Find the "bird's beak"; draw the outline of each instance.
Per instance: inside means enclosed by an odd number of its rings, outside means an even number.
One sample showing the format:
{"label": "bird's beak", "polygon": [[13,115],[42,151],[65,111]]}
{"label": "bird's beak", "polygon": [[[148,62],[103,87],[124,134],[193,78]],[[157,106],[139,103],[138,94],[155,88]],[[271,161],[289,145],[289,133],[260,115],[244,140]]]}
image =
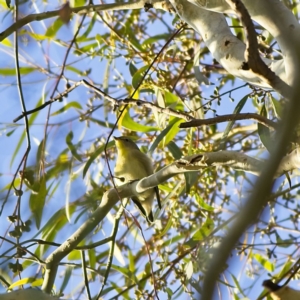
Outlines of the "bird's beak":
{"label": "bird's beak", "polygon": [[115,140],[119,140],[121,138],[119,137],[113,136],[114,141]]}

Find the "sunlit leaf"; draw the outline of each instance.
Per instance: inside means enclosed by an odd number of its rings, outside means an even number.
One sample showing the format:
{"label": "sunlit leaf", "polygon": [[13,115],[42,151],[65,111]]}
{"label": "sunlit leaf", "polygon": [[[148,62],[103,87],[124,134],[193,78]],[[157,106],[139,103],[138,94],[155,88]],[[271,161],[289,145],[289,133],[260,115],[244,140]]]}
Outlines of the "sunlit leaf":
{"label": "sunlit leaf", "polygon": [[194,272],[193,268],[193,264],[192,261],[189,261],[185,267],[185,271],[186,279],[189,280],[192,276]]}
{"label": "sunlit leaf", "polygon": [[196,194],[194,196],[196,200],[196,201],[200,207],[202,209],[207,211],[211,211],[211,212],[215,210],[214,207],[213,207],[206,203],[202,197],[200,196],[202,195]]}
{"label": "sunlit leaf", "polygon": [[31,284],[31,286],[41,286],[42,282],[42,280],[40,279],[38,279],[34,277],[28,277],[17,281],[10,285],[9,289],[12,289],[16,287],[28,284]]}
{"label": "sunlit leaf", "polygon": [[71,102],[65,105],[60,109],[55,112],[52,113],[51,116],[54,116],[62,113],[67,111],[68,109],[73,108],[78,109],[82,109],[82,105],[81,107],[80,103],[74,101],[72,102]]}
{"label": "sunlit leaf", "polygon": [[276,278],[282,279],[281,278],[284,276],[289,273],[293,265],[293,261],[292,263],[291,259],[288,259],[284,264],[277,275],[276,274]]}
{"label": "sunlit leaf", "polygon": [[[88,253],[89,261],[89,265],[91,268],[95,268],[96,267],[97,259],[96,261],[95,249],[90,249],[86,252]],[[96,274],[93,272],[91,272],[91,275],[94,280],[96,278]]]}
{"label": "sunlit leaf", "polygon": [[256,253],[252,255],[254,259],[262,265],[267,271],[272,272],[274,271],[275,267],[273,263],[271,261],[260,254],[258,253]]}
{"label": "sunlit leaf", "polygon": [[64,23],[63,22],[60,18],[58,18],[52,23],[53,24],[49,26],[45,34],[48,38],[52,38],[55,37],[55,36],[60,28],[61,28]]}
{"label": "sunlit leaf", "polygon": [[31,193],[30,200],[29,198],[29,203],[30,209],[34,217],[36,224],[37,229],[39,229],[42,219],[43,211],[46,199],[47,192],[46,185],[46,180],[45,176],[42,176],[39,181],[39,190],[35,193]]}
{"label": "sunlit leaf", "polygon": [[[14,68],[9,68],[11,69],[5,68],[0,68],[0,75],[7,76],[16,76],[16,69]],[[26,75],[31,73],[37,70],[36,68],[30,67],[21,67],[20,66],[19,71],[21,75]]]}
{"label": "sunlit leaf", "polygon": [[196,241],[200,241],[202,240],[210,234],[214,228],[214,223],[212,219],[208,218],[207,218],[204,224],[202,224],[200,229],[193,235],[192,239]]}
{"label": "sunlit leaf", "polygon": [[128,129],[132,131],[143,132],[143,133],[160,130],[156,127],[152,126],[147,126],[134,121],[131,117],[128,111],[127,112],[127,113],[123,115],[122,123],[121,123],[123,127]]}
{"label": "sunlit leaf", "polygon": [[143,42],[142,45],[142,46],[146,46],[150,44],[152,44],[159,41],[160,40],[166,40],[171,36],[168,34],[161,34],[159,35],[155,35],[151,37],[150,37]]}
{"label": "sunlit leaf", "polygon": [[8,38],[6,38],[2,40],[1,43],[3,46],[12,47],[13,46],[11,42]]}
{"label": "sunlit leaf", "polygon": [[168,142],[166,142],[166,144],[172,140],[176,134],[179,130],[179,124],[183,121],[176,118],[174,118],[165,129],[161,131],[161,132],[156,138],[154,142],[149,150],[149,154],[151,155],[157,147],[161,141],[165,138],[166,138],[167,134],[174,128],[168,139]]}
{"label": "sunlit leaf", "polygon": [[69,253],[67,259],[68,257],[68,260],[74,261],[79,260],[81,259],[81,255],[79,250],[75,250]]}
{"label": "sunlit leaf", "polygon": [[145,66],[144,66],[137,70],[135,74],[133,75],[132,80],[132,86],[135,88],[137,88],[141,83],[144,78],[145,73],[149,68],[149,66],[147,65]]}

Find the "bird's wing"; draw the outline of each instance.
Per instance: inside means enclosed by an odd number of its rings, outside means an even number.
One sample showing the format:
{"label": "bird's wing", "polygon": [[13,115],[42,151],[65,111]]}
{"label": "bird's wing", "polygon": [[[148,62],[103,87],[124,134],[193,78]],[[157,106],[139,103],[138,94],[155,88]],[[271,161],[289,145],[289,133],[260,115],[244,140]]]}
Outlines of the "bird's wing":
{"label": "bird's wing", "polygon": [[160,197],[159,192],[159,190],[157,186],[155,187],[154,188],[155,192],[159,208],[160,209],[162,209]]}
{"label": "bird's wing", "polygon": [[139,209],[141,212],[145,217],[148,222],[152,223],[154,222],[154,218],[153,216],[152,209],[148,215],[147,214],[147,213],[145,209],[140,202],[140,201],[137,197],[133,197],[131,198],[132,200]]}

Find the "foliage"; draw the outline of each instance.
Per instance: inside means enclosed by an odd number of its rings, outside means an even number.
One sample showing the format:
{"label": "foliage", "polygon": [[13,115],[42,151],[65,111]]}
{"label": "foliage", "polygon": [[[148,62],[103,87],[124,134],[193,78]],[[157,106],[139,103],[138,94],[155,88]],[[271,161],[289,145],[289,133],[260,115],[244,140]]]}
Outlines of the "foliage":
{"label": "foliage", "polygon": [[[59,16],[45,17],[21,27],[17,32],[17,39],[11,34],[1,42],[2,110],[0,123],[2,160],[1,173],[1,283],[7,288],[42,286],[45,270],[45,262],[52,252],[89,218],[100,202],[105,191],[113,188],[112,173],[116,152],[111,136],[127,135],[137,140],[142,151],[149,151],[158,170],[184,156],[196,153],[231,150],[262,158],[267,157],[272,144],[272,131],[252,120],[235,121],[185,129],[179,128],[180,123],[187,121],[184,116],[202,119],[243,112],[256,113],[273,120],[279,119],[286,101],[272,91],[246,84],[227,72],[211,55],[201,37],[174,14],[158,9],[128,9],[123,1],[116,1],[121,10],[112,9],[68,15],[68,6],[63,6]],[[155,221],[150,227],[130,201],[124,210],[120,202],[109,213],[103,222],[82,240],[79,246],[59,263],[59,273],[53,287],[54,294],[83,298],[85,291],[93,297],[99,294],[105,299],[120,297],[127,299],[151,299],[158,295],[163,299],[197,298],[212,253],[230,230],[232,223],[248,196],[257,177],[242,171],[228,167],[204,168],[199,172],[181,174],[159,185],[163,208],[154,207]],[[294,263],[297,259],[299,238],[298,171],[294,170],[289,179],[281,176],[276,182],[268,203],[255,222],[241,237],[219,279],[217,287],[220,294],[224,293],[235,299],[256,298],[263,292],[262,281],[271,276],[280,279],[290,274]],[[61,3],[52,1],[34,2],[24,1],[18,5],[18,17],[57,10]],[[272,46],[275,39],[257,25],[256,30],[261,40],[260,48],[266,57],[277,57],[278,48]],[[9,7],[2,0],[1,7],[2,29],[9,27],[16,7]],[[245,39],[239,19],[227,16],[235,35]],[[37,108],[55,98],[51,103],[15,123],[11,122],[24,112]],[[297,1],[285,0],[285,4],[297,15]],[[142,104],[138,99],[161,106],[161,111]],[[135,99],[128,105],[115,106],[118,100]],[[84,84],[79,83],[82,79],[101,90],[102,94]],[[73,7],[88,5],[80,1],[74,1]],[[17,52],[20,66],[13,67]],[[168,113],[168,109],[180,115]]]}

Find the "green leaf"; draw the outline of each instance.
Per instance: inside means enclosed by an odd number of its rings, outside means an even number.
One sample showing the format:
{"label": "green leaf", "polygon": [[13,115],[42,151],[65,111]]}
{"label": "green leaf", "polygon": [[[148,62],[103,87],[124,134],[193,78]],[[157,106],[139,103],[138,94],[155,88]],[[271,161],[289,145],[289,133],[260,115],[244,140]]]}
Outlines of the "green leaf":
{"label": "green leaf", "polygon": [[240,293],[245,297],[246,297],[246,296],[241,286],[240,287],[240,283],[238,279],[231,273],[231,276],[235,284],[235,288],[237,288]]}
{"label": "green leaf", "polygon": [[[161,132],[156,138],[149,150],[149,154],[152,155],[152,154],[159,144],[168,134],[172,129],[173,128],[175,127],[175,131],[174,129],[169,136],[168,141],[169,142],[173,139],[178,132],[179,130],[178,124],[179,124],[184,121],[183,120],[176,118],[174,118],[165,129],[161,131]],[[166,142],[165,144],[167,145],[168,143]]]}
{"label": "green leaf", "polygon": [[[97,262],[95,253],[95,249],[89,249],[88,251],[89,263],[89,267],[94,269],[95,267],[96,269],[96,262]],[[95,281],[96,276],[97,275],[93,272],[90,273],[90,274]]]}
{"label": "green leaf", "polygon": [[72,154],[78,161],[82,162],[81,156],[77,153],[77,149],[72,142],[73,137],[73,133],[71,130],[66,137],[66,142],[68,147]]}
{"label": "green leaf", "polygon": [[135,257],[130,249],[128,249],[128,254],[129,266],[129,270],[134,273],[135,271]]}
{"label": "green leaf", "polygon": [[65,66],[66,70],[73,72],[79,75],[80,76],[85,76],[85,74],[86,72],[82,70],[78,69],[73,66],[66,66],[66,68]]}
{"label": "green leaf", "polygon": [[[68,221],[65,215],[65,208],[63,207],[64,208],[60,209],[52,215],[52,216],[49,220],[41,230],[42,234],[42,238],[48,241],[54,241],[57,234],[60,234],[61,230],[68,222]],[[78,205],[75,201],[74,203],[70,203],[70,207],[69,210],[73,213],[74,213]],[[42,245],[47,249],[48,246]],[[38,231],[37,236],[41,233],[39,232]]]}
{"label": "green leaf", "polygon": [[97,124],[106,128],[112,128],[110,129],[114,128],[114,124],[110,123],[106,121],[101,120],[93,118],[89,118],[89,121],[93,122]]}
{"label": "green leaf", "polygon": [[45,36],[47,35],[39,34],[35,33],[30,31],[24,30],[25,31],[21,33],[26,34],[27,34],[35,40],[38,41],[49,40],[49,37]]}
{"label": "green leaf", "polygon": [[[72,3],[74,3],[74,7],[77,7],[84,6],[86,1],[84,0],[76,0]],[[97,16],[97,14],[94,14],[94,16]]]}
{"label": "green leaf", "polygon": [[[86,42],[88,40],[88,36],[92,31],[94,27],[95,23],[95,22],[97,19],[97,14],[94,14],[92,18],[91,17],[89,24],[88,22],[88,26],[84,33],[76,39],[76,41],[77,43],[82,42]],[[91,38],[93,39],[89,39],[91,40],[95,40],[95,37]],[[85,5],[83,4],[84,5],[79,5],[81,6]],[[82,1],[85,2],[85,0]]]}
{"label": "green leaf", "polygon": [[53,178],[57,178],[57,174],[60,174],[67,170],[69,170],[72,164],[72,160],[71,162],[68,156],[68,149],[66,149],[60,154],[59,154],[53,167],[48,169],[47,175],[47,179]]}
{"label": "green leaf", "polygon": [[148,132],[155,131],[159,130],[159,128],[153,126],[149,126],[143,125],[134,121],[131,117],[128,111],[127,111],[122,120],[122,126],[132,131],[142,132],[144,133]]}
{"label": "green leaf", "polygon": [[75,50],[73,54],[80,55],[88,53],[92,53],[96,51],[94,50],[98,48],[98,43],[94,43],[96,42],[89,44]]}
{"label": "green leaf", "polygon": [[189,194],[190,192],[191,187],[197,182],[198,182],[199,174],[200,173],[196,171],[192,171],[190,172],[186,172],[184,173],[186,186],[185,187],[185,194]]}
{"label": "green leaf", "polygon": [[71,278],[74,267],[75,266],[67,266],[64,273],[63,280],[61,284],[61,286],[58,294],[61,295],[65,292],[64,291],[66,288]]}
{"label": "green leaf", "polygon": [[209,236],[209,234],[213,231],[214,227],[214,223],[212,219],[208,218],[207,218],[204,224],[202,225],[200,229],[196,231],[197,232],[193,235],[192,239],[196,241],[202,241],[205,237]]}
{"label": "green leaf", "polygon": [[25,278],[22,278],[22,279],[15,282],[9,286],[9,289],[13,289],[14,288],[22,285],[31,284],[31,286],[40,286],[41,284],[41,279],[37,279],[34,277],[29,277]]}
{"label": "green leaf", "polygon": [[[271,132],[269,128],[265,126],[260,123],[257,124],[258,129],[258,133],[261,141],[268,151],[271,152],[274,148],[274,142],[271,136]],[[268,118],[268,113],[264,104],[262,107],[260,114],[261,115]]]}
{"label": "green leaf", "polygon": [[181,158],[183,155],[180,148],[174,143],[176,142],[171,141],[167,146],[172,155],[176,160]]}
{"label": "green leaf", "polygon": [[245,40],[244,32],[243,28],[240,27],[241,23],[240,25],[240,20],[237,18],[233,18],[235,17],[231,18],[232,24],[232,31],[233,29],[235,33],[238,38],[243,41],[244,40]]}
{"label": "green leaf", "polygon": [[63,25],[64,25],[63,21],[59,18],[57,18],[47,30],[45,36],[49,38],[51,38],[55,37],[55,36],[58,31],[62,26]]}
{"label": "green leaf", "polygon": [[79,260],[81,259],[81,255],[79,250],[73,250],[73,251],[69,253],[67,257],[68,259],[69,260],[74,261]]}
{"label": "green leaf", "polygon": [[276,278],[282,278],[287,275],[290,271],[292,267],[293,263],[291,260],[291,257],[289,257],[287,261],[284,264],[280,271],[276,276]]}
{"label": "green leaf", "polygon": [[170,142],[173,141],[180,129],[179,126],[185,120],[181,119],[175,118],[169,123],[169,126],[171,126],[170,131],[169,129],[165,137],[164,145],[166,145]]}
{"label": "green leaf", "polygon": [[108,59],[103,73],[103,80],[102,84],[103,86],[103,90],[105,93],[109,93],[109,80],[111,76],[110,73],[111,75],[111,69],[112,59]]}
{"label": "green leaf", "polygon": [[264,257],[260,254],[258,253],[256,253],[251,256],[260,263],[267,271],[272,272],[276,269],[275,268],[274,264],[270,262],[270,260]]}
{"label": "green leaf", "polygon": [[112,269],[116,269],[114,270],[118,271],[126,277],[131,280],[136,284],[140,283],[139,282],[139,281],[135,274],[131,272],[128,268],[124,267],[121,267],[116,265],[112,265]]}
{"label": "green leaf", "polygon": [[74,101],[72,102],[71,102],[64,106],[60,109],[57,111],[52,113],[51,116],[59,115],[60,114],[66,111],[71,108],[80,109],[82,109],[82,105],[81,107],[80,103]]}
{"label": "green leaf", "polygon": [[137,70],[137,72],[133,75],[132,80],[132,86],[136,89],[140,84],[144,78],[145,72],[149,69],[149,65],[145,65],[147,66],[144,66]]}
{"label": "green leaf", "polygon": [[132,11],[130,15],[128,16],[127,14],[126,19],[125,25],[120,31],[119,29],[119,34],[125,37],[126,37],[126,42],[131,44],[134,47],[140,51],[143,52],[146,50],[141,46],[140,41],[137,36],[135,30],[132,30],[132,25],[137,15],[135,11]]}
{"label": "green leaf", "polygon": [[[184,173],[185,181],[185,193],[189,193],[190,191],[191,186],[198,180],[198,172],[186,172]],[[172,141],[167,145],[167,146],[172,155],[176,160],[180,159],[183,155],[180,148]]]}
{"label": "green leaf", "polygon": [[[39,143],[36,155],[36,161],[38,162],[42,161],[40,160],[43,159],[43,153],[45,145],[44,140],[41,140],[43,141],[39,141],[41,142]],[[38,170],[36,170],[36,174],[40,173],[39,172],[39,170],[40,166],[38,164]]]}
{"label": "green leaf", "polygon": [[8,47],[12,47],[13,45],[9,39],[7,38],[6,38],[2,40],[1,43],[2,45]]}
{"label": "green leaf", "polygon": [[129,66],[129,70],[132,77],[138,70],[133,63],[134,62],[130,62]]}
{"label": "green leaf", "polygon": [[203,225],[202,225],[200,229],[196,230],[191,239],[185,242],[184,245],[187,248],[191,248],[195,246],[206,237],[213,231],[214,227],[214,223],[212,219],[208,218],[207,218]]}
{"label": "green leaf", "polygon": [[214,207],[211,206],[207,204],[204,200],[199,194],[195,194],[194,196],[196,200],[197,203],[201,209],[212,212],[215,210]]}
{"label": "green leaf", "polygon": [[166,235],[167,237],[167,233],[171,227],[173,223],[173,218],[169,218],[167,223],[165,227],[158,235],[158,237],[164,237]]}
{"label": "green leaf", "polygon": [[[225,141],[235,122],[236,121],[229,121],[224,131],[221,141],[219,149],[225,149]],[[244,106],[247,100],[249,95],[246,95],[239,101],[234,110],[233,114],[239,114],[242,109]]]}
{"label": "green leaf", "polygon": [[31,193],[31,195],[29,201],[29,206],[35,220],[37,229],[41,228],[40,227],[41,222],[42,218],[43,210],[45,203],[46,198],[47,194],[46,183],[45,175],[40,178],[39,185],[40,185],[39,189],[37,193]]}
{"label": "green leaf", "polygon": [[[103,152],[105,148],[105,144],[101,145],[96,151],[91,154],[84,167],[83,172],[83,178],[84,178],[90,166],[95,159]],[[114,141],[110,141],[107,146],[107,149],[112,148],[110,147],[114,146]]]}
{"label": "green leaf", "polygon": [[277,232],[278,231],[275,231],[276,239],[276,244],[278,247],[287,248],[293,245],[294,243],[294,239],[285,239],[283,240]]}
{"label": "green leaf", "polygon": [[[16,69],[14,68],[1,68],[0,71],[0,75],[7,76],[15,76],[16,74]],[[26,75],[33,72],[34,71],[38,70],[37,69],[32,67],[21,67],[20,66],[19,71],[21,75]]]}
{"label": "green leaf", "polygon": [[15,132],[16,128],[6,133],[6,136],[9,137],[10,136]]}
{"label": "green leaf", "polygon": [[273,108],[275,113],[275,115],[277,118],[281,118],[283,109],[282,104],[281,102],[277,100],[271,95],[271,97],[270,95],[272,101],[271,103],[273,104]]}
{"label": "green leaf", "polygon": [[156,35],[152,36],[149,38],[143,41],[145,42],[142,43],[142,47],[144,47],[152,44],[160,40],[168,40],[170,38],[170,34],[158,34],[160,35]]}

